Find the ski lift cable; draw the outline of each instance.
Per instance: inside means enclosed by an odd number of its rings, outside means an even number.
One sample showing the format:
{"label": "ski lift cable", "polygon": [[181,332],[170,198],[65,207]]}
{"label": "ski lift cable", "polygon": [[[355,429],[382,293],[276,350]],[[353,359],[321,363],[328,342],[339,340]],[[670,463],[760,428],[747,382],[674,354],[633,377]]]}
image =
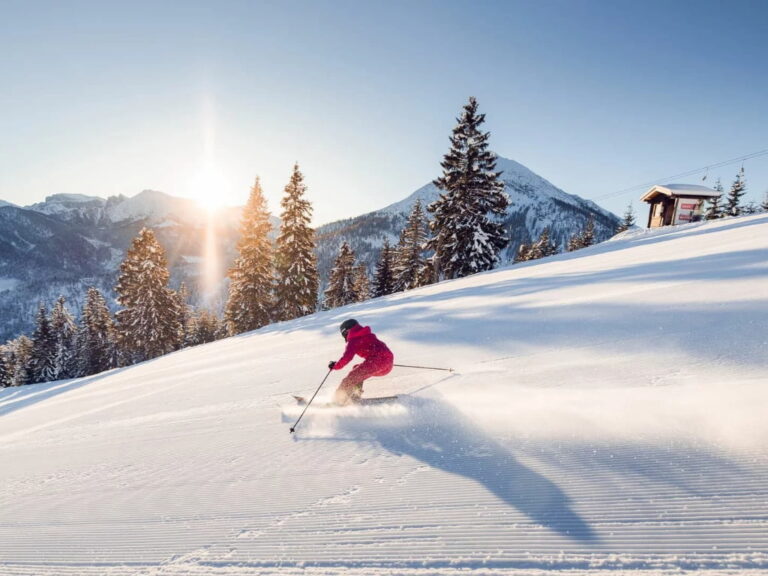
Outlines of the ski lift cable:
{"label": "ski lift cable", "polygon": [[746,155],[716,163],[710,164],[704,167],[658,179],[606,194],[593,198],[593,200],[601,200],[622,195],[663,182],[700,173],[704,170],[709,170],[741,162],[743,167],[744,161],[768,155],[768,148],[760,151],[754,152]]}

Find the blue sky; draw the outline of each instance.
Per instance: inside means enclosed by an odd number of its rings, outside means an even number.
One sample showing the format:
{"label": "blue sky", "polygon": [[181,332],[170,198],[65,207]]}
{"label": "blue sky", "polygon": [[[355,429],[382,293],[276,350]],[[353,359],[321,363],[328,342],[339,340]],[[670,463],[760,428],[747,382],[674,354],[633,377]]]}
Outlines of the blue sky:
{"label": "blue sky", "polygon": [[[644,1],[455,1],[45,2],[0,0],[0,199],[26,205],[58,192],[106,196],[121,193],[130,196],[148,188],[182,196],[203,195],[213,186],[215,198],[231,204],[243,204],[255,176],[260,175],[272,212],[279,213],[279,199],[296,160],[304,173],[317,224],[370,211],[400,200],[438,175],[452,126],[469,96],[477,96],[494,150],[527,166],[567,192],[593,199],[620,215],[631,200],[642,222],[647,209],[638,200],[644,190],[617,191],[768,148],[768,1]],[[749,199],[761,201],[768,188],[768,155],[745,162]],[[710,171],[706,184],[720,176],[727,189],[742,164],[737,163]],[[705,171],[683,180],[702,184]]]}

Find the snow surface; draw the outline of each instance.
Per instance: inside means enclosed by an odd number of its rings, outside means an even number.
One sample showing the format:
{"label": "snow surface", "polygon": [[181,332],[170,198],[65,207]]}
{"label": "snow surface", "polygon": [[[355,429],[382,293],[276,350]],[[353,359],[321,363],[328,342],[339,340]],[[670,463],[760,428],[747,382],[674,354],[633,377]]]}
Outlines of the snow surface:
{"label": "snow surface", "polygon": [[671,191],[679,193],[691,192],[704,195],[707,194],[714,196],[722,194],[722,193],[706,186],[689,184],[667,184],[659,186],[659,188],[664,188]]}
{"label": "snow surface", "polygon": [[[601,245],[318,314],[90,378],[0,390],[0,575],[393,575],[606,574],[767,574],[768,566],[768,214],[631,233]],[[350,316],[370,325],[392,347],[398,363],[455,368],[456,373],[402,368],[366,384],[366,395],[406,394],[399,404],[340,409],[309,409],[293,436],[288,430],[300,413],[290,394],[311,395],[343,348],[336,326]],[[318,397],[324,401],[342,378],[335,371]]]}

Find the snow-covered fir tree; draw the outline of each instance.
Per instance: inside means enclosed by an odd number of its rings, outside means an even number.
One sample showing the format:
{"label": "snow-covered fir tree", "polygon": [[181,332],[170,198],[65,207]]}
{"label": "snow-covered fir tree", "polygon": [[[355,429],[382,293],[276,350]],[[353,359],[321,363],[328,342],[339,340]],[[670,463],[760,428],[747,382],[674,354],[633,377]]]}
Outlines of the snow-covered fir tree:
{"label": "snow-covered fir tree", "polygon": [[55,348],[55,379],[72,378],[78,376],[77,341],[77,327],[74,319],[66,307],[65,299],[62,295],[56,302],[52,310],[50,321]]}
{"label": "snow-covered fir tree", "polygon": [[182,347],[190,345],[191,321],[192,323],[193,311],[189,302],[189,290],[183,281],[175,293],[177,299],[179,312],[179,340]]}
{"label": "snow-covered fir tree", "polygon": [[34,383],[54,381],[57,373],[56,362],[56,344],[46,306],[42,302],[38,309],[35,328],[32,339],[32,349],[29,364],[29,382]]}
{"label": "snow-covered fir tree", "polygon": [[751,215],[759,213],[761,210],[760,206],[754,201],[751,201],[741,207],[741,215]]}
{"label": "snow-covered fir tree", "polygon": [[369,299],[371,296],[371,287],[370,278],[367,267],[364,263],[360,263],[355,266],[353,274],[353,290],[357,302],[362,302]]}
{"label": "snow-covered fir tree", "polygon": [[294,169],[281,201],[281,229],[276,243],[275,266],[275,276],[276,320],[289,320],[307,315],[316,311],[319,285],[314,237],[314,231],[311,227],[312,206],[305,196],[307,188],[303,181],[303,176],[299,169],[299,165],[295,164]]}
{"label": "snow-covered fir tree", "polygon": [[591,246],[595,243],[595,221],[594,216],[590,215],[585,226],[584,230],[581,235],[580,240],[580,247],[585,248]]}
{"label": "snow-covered fir tree", "polygon": [[429,226],[432,235],[426,246],[435,252],[432,259],[435,280],[458,278],[494,268],[499,261],[498,253],[508,244],[508,236],[499,220],[506,214],[509,201],[500,178],[501,173],[495,171],[496,158],[488,149],[489,132],[481,132],[480,128],[486,116],[477,112],[477,100],[471,96],[450,138],[451,146],[442,163],[443,175],[434,181],[435,185],[444,191],[436,201],[429,205],[428,210],[434,217]]}
{"label": "snow-covered fir tree", "polygon": [[355,290],[354,282],[355,278],[355,254],[345,240],[340,247],[339,252],[329,276],[328,288],[324,291],[324,308],[329,309],[338,307],[353,303],[358,301],[358,296]]}
{"label": "snow-covered fir tree", "polygon": [[31,372],[31,364],[34,345],[33,341],[25,335],[21,336],[8,342],[6,348],[9,352],[9,356],[10,364],[13,375],[12,386],[19,386],[33,383]]}
{"label": "snow-covered fir tree", "polygon": [[217,317],[211,311],[203,309],[192,317],[189,341],[189,345],[193,346],[214,341],[222,337],[222,332],[225,331]]}
{"label": "snow-covered fir tree", "polygon": [[399,241],[395,249],[394,280],[394,291],[398,292],[407,290],[428,284],[431,274],[427,260],[424,253],[424,249],[428,236],[428,224],[420,200],[417,200],[410,213],[405,226],[400,235]]}
{"label": "snow-covered fir tree", "polygon": [[746,185],[744,169],[742,166],[736,177],[727,196],[727,204],[725,208],[726,215],[733,216],[738,216],[742,213],[741,200],[746,193]]}
{"label": "snow-covered fir tree", "polygon": [[720,204],[724,190],[720,178],[718,178],[714,187],[714,190],[718,192],[718,196],[710,197],[707,201],[707,208],[704,217],[707,220],[712,220],[721,218],[723,214],[722,208]]}
{"label": "snow-covered fir tree", "polygon": [[239,240],[237,246],[239,254],[229,272],[230,281],[228,298],[225,309],[225,319],[229,333],[233,335],[257,329],[270,323],[273,316],[273,300],[272,247],[268,237],[271,227],[269,220],[270,213],[258,177],[251,190],[247,204],[243,209]]}
{"label": "snow-covered fir tree", "polygon": [[569,239],[567,250],[569,252],[588,247],[595,243],[595,221],[593,216],[590,216],[587,221],[584,228],[581,233],[575,234]]}
{"label": "snow-covered fir tree", "polygon": [[117,366],[118,362],[115,338],[115,332],[114,323],[109,311],[105,298],[97,288],[91,286],[87,292],[81,316],[78,334],[78,375],[85,376],[95,374],[108,370]]}
{"label": "snow-covered fir tree", "polygon": [[118,339],[121,353],[125,363],[129,364],[152,359],[180,348],[179,304],[177,296],[169,287],[169,273],[164,252],[151,229],[143,228],[133,241],[120,267],[120,274],[115,289],[121,309],[116,313]]}
{"label": "snow-covered fir tree", "polygon": [[513,261],[515,263],[524,262],[530,260],[530,255],[532,246],[528,244],[523,243],[519,246]]}
{"label": "snow-covered fir tree", "polygon": [[534,260],[554,255],[558,253],[558,249],[550,239],[549,232],[549,228],[545,227],[536,243],[533,244],[527,254],[527,260]]}
{"label": "snow-covered fir tree", "polygon": [[394,293],[394,261],[395,253],[387,239],[384,244],[380,253],[376,268],[373,285],[372,293],[373,297],[378,297],[388,295]]}
{"label": "snow-covered fir tree", "polygon": [[5,346],[0,346],[0,388],[9,387],[13,385],[13,373],[10,358],[10,353],[6,351]]}
{"label": "snow-covered fir tree", "polygon": [[633,204],[630,202],[623,216],[623,220],[617,229],[617,233],[620,233],[630,229],[635,225],[635,217],[633,208]]}

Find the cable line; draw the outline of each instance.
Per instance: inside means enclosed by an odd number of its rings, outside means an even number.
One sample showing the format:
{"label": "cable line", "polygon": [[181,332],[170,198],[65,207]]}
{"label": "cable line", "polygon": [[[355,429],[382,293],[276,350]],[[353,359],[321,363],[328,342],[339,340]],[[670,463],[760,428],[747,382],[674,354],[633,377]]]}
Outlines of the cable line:
{"label": "cable line", "polygon": [[768,149],[759,151],[735,158],[712,164],[696,169],[669,176],[665,178],[656,179],[652,181],[595,197],[591,200],[601,200],[622,195],[640,189],[649,187],[662,182],[668,182],[674,179],[680,178],[700,173],[705,170],[709,173],[709,170],[741,162],[752,159],[768,155]]}

